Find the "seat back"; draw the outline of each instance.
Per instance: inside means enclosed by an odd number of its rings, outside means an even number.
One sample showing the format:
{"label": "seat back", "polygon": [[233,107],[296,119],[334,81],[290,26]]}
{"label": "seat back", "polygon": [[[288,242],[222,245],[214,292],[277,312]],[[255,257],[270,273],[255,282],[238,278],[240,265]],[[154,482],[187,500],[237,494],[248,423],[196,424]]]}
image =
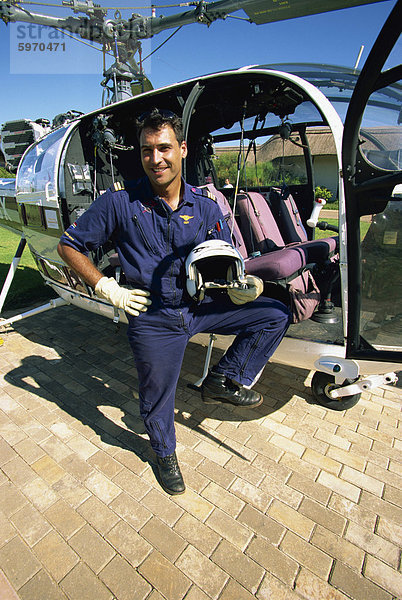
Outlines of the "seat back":
{"label": "seat back", "polygon": [[[211,184],[204,186],[214,195],[228,224],[229,228],[233,227],[233,243],[245,260],[246,269],[248,273],[258,275],[265,281],[286,283],[291,281],[301,273],[307,264],[306,255],[304,244],[297,244],[293,247],[286,248],[284,242],[269,205],[263,196],[257,192],[240,193],[237,197],[238,226],[236,219],[233,224],[233,213],[230,205],[223,193],[219,191]],[[252,253],[261,252],[260,256],[252,257]]]}
{"label": "seat back", "polygon": [[233,217],[233,213],[230,205],[224,194],[215,188],[213,184],[209,184],[200,187],[205,187],[214,195],[231,232],[233,226],[232,241],[234,246],[240,253],[243,258],[247,258],[248,254],[245,242],[238,225],[236,221]]}
{"label": "seat back", "polygon": [[237,207],[240,229],[247,247],[249,254],[258,251],[264,254],[285,246],[285,243],[269,206],[263,195],[257,192],[250,192],[246,193],[240,193],[237,197]]}
{"label": "seat back", "polygon": [[283,190],[279,188],[272,188],[266,197],[271,206],[280,229],[284,240],[286,244],[297,242],[304,242],[308,240],[307,234],[302,222],[298,208],[293,197],[288,190]]}

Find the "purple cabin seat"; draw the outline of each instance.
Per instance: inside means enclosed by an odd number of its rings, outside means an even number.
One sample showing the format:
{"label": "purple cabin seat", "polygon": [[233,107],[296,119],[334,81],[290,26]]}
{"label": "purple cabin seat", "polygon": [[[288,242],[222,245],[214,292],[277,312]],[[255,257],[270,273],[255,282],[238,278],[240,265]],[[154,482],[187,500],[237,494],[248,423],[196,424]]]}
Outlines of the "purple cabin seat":
{"label": "purple cabin seat", "polygon": [[223,193],[219,191],[212,184],[208,184],[200,187],[206,187],[214,195],[226,221],[228,225],[230,230],[233,228],[232,241],[235,248],[240,252],[241,255],[245,260],[248,256],[248,251],[236,220],[235,220],[233,226],[233,215],[231,207],[227,199]]}
{"label": "purple cabin seat", "polygon": [[245,269],[247,273],[259,276],[265,281],[277,282],[282,281],[288,282],[293,279],[306,267],[305,254],[300,248],[295,247],[293,248],[284,248],[272,251],[272,252],[251,258],[245,259]]}
{"label": "purple cabin seat", "polygon": [[243,193],[238,195],[237,204],[238,208],[240,229],[249,252],[259,251],[265,254],[281,248],[289,249],[297,247],[299,251],[303,252],[305,257],[305,265],[316,263],[325,263],[332,257],[336,250],[337,243],[336,238],[327,238],[320,240],[295,241],[286,245],[270,207],[263,195],[257,192]]}
{"label": "purple cabin seat", "polygon": [[[280,282],[286,282],[291,280],[298,275],[306,265],[305,256],[304,252],[298,248],[294,247],[290,248],[280,248],[276,247],[265,253],[253,258],[248,258],[249,253],[254,251],[247,246],[246,237],[242,235],[241,229],[235,220],[233,231],[233,245],[238,248],[245,261],[246,272],[257,275],[265,281]],[[211,183],[206,186],[215,197],[230,228],[232,225],[233,214],[229,203],[223,193],[218,191]],[[281,240],[279,230],[276,228],[277,242]],[[272,218],[269,225],[276,226],[275,222]]]}
{"label": "purple cabin seat", "polygon": [[328,247],[329,255],[332,256],[338,252],[339,240],[338,236],[327,237],[320,240],[308,240],[306,231],[303,225],[295,200],[288,190],[282,190],[279,188],[271,188],[270,192],[262,194],[268,203],[273,213],[281,231],[284,241],[286,245],[296,242],[308,243],[313,249],[317,244],[318,254],[313,256],[320,262],[319,257],[324,255],[325,249],[322,245],[324,242]]}

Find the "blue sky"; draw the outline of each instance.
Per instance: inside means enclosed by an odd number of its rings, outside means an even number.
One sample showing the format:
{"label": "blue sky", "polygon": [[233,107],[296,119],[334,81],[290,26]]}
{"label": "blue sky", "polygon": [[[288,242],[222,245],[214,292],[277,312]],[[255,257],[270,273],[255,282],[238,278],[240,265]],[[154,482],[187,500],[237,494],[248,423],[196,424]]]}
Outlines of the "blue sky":
{"label": "blue sky", "polygon": [[[365,46],[359,67],[361,67],[380,28],[397,0],[388,0],[372,4],[259,26],[231,18],[213,23],[208,29],[205,25],[194,24],[185,26],[143,65],[155,88],[203,74],[253,64],[292,62],[317,62],[353,67],[361,46]],[[0,20],[0,72],[2,92],[0,96],[0,124],[12,119],[46,117],[51,119],[57,114],[72,109],[86,112],[101,106],[102,53],[69,38],[50,37],[50,30],[28,30],[26,25],[18,29],[16,24],[7,26]],[[43,51],[17,52],[18,43],[24,43],[28,40],[32,43],[65,43],[64,51]],[[174,30],[170,29],[143,43],[143,57],[161,44]],[[73,15],[72,10],[30,6],[31,10],[45,14]],[[388,66],[400,63],[401,51],[400,44],[391,55]],[[167,8],[157,10],[157,16],[170,14],[184,10]],[[129,0],[120,0],[114,4],[120,7],[133,5]],[[127,19],[134,10],[121,10],[122,16]],[[172,4],[171,0],[163,0],[157,5]],[[234,15],[246,17],[240,10]],[[113,18],[113,10],[108,11],[109,18]],[[113,5],[101,0],[101,4]],[[147,4],[137,0],[136,4]],[[142,14],[151,14],[149,10]]]}

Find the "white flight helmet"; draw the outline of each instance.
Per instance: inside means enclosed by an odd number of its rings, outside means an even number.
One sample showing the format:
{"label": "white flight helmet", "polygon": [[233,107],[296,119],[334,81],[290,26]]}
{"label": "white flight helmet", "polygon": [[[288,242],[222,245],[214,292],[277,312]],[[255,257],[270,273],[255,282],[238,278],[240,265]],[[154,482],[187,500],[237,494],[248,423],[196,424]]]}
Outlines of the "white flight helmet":
{"label": "white flight helmet", "polygon": [[213,239],[201,243],[194,248],[187,257],[185,265],[187,280],[186,284],[189,295],[200,302],[204,297],[206,289],[225,289],[241,285],[235,283],[244,278],[244,261],[238,250],[223,240]]}

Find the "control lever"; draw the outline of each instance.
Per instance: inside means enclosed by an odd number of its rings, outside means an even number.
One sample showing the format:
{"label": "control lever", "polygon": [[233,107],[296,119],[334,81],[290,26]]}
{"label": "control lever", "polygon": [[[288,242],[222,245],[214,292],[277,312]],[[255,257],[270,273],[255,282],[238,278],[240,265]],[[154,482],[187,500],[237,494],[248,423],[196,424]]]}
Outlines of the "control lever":
{"label": "control lever", "polygon": [[321,209],[325,206],[326,202],[324,199],[320,198],[316,198],[314,201],[312,212],[309,219],[306,222],[308,226],[312,228],[316,227]]}
{"label": "control lever", "polygon": [[338,226],[329,224],[329,223],[325,221],[320,221],[322,222],[317,223],[317,228],[324,231],[327,230],[332,231],[337,233],[340,231],[339,230]]}

